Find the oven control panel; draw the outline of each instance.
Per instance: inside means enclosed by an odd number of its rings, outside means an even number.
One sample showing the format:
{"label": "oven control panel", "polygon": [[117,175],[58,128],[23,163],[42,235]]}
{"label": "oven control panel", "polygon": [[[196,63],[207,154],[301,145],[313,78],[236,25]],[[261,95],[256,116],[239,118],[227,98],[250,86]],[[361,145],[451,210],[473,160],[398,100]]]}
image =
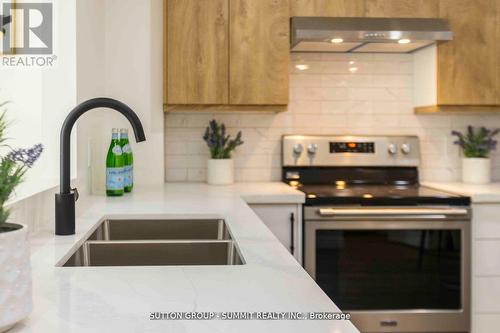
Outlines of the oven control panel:
{"label": "oven control panel", "polygon": [[283,166],[418,166],[420,161],[419,140],[417,136],[317,136],[295,135],[287,135],[283,137]]}
{"label": "oven control panel", "polygon": [[330,142],[330,153],[375,153],[375,142]]}

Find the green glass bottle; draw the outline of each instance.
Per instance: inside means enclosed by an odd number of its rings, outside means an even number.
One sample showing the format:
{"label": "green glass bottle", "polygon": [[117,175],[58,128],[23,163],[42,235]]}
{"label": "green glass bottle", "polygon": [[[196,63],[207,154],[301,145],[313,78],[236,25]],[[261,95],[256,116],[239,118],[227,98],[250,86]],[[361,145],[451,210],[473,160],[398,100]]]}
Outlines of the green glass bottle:
{"label": "green glass bottle", "polygon": [[123,195],[124,191],[124,159],[121,146],[120,147],[119,131],[115,127],[112,131],[112,137],[110,146],[108,152],[106,162],[106,194],[109,196],[119,196]]}
{"label": "green glass bottle", "polygon": [[122,149],[124,160],[124,192],[131,192],[133,188],[133,155],[128,136],[128,129],[121,128],[120,133],[120,145]]}

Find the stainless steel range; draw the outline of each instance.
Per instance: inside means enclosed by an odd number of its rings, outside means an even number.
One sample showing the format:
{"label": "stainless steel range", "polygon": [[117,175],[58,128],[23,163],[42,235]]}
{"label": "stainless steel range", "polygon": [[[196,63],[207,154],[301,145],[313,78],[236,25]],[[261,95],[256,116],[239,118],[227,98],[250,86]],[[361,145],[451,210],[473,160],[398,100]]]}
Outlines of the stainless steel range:
{"label": "stainless steel range", "polygon": [[363,332],[470,332],[470,199],[433,190],[419,185],[418,169],[419,159],[419,138],[411,136],[292,136],[283,137],[283,180],[306,193],[306,202],[304,208],[304,267],[324,291],[343,311],[351,313],[353,323]]}

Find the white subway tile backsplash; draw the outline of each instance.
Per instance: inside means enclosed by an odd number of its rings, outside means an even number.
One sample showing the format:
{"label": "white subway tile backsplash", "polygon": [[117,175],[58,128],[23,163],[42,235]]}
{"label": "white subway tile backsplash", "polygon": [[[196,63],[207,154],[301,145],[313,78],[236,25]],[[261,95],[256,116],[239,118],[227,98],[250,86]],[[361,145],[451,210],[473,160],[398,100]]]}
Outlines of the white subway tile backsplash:
{"label": "white subway tile backsplash", "polygon": [[319,101],[342,100],[347,100],[349,96],[349,89],[342,87],[293,87],[291,90],[291,99],[299,101]]}
{"label": "white subway tile backsplash", "polygon": [[294,100],[289,102],[287,114],[293,114],[291,115],[300,114],[320,114],[322,111],[322,107],[323,103],[336,103],[334,102],[309,101]]}
{"label": "white subway tile backsplash", "polygon": [[[404,119],[404,117],[416,117],[413,112],[413,107],[411,102],[405,101],[371,101],[371,108],[373,113],[378,114],[391,114],[396,116],[400,119]],[[415,119],[411,119],[412,121]]]}
{"label": "white subway tile backsplash", "polygon": [[299,127],[310,129],[313,129],[318,127],[331,128],[336,128],[340,127],[341,128],[347,126],[347,120],[345,116],[341,115],[329,115],[322,114],[314,116],[315,120],[314,122],[310,122],[311,118],[309,115],[295,115],[295,124]]}
{"label": "white subway tile backsplash", "polygon": [[264,168],[235,168],[235,180],[239,182],[263,182],[268,181],[271,179],[279,179],[281,174],[281,168],[268,168],[262,167]]}
{"label": "white subway tile backsplash", "polygon": [[322,76],[318,75],[307,75],[303,73],[298,73],[296,74],[290,74],[289,80],[289,86],[293,88],[293,87],[297,87],[301,88],[306,87],[320,87],[322,82],[318,79]]}
{"label": "white subway tile backsplash", "polygon": [[322,73],[325,74],[371,74],[372,68],[369,63],[361,61],[333,61],[331,62],[324,62],[322,65]]}
{"label": "white subway tile backsplash", "polygon": [[404,60],[397,61],[391,62],[393,61],[382,61],[372,64],[371,69],[372,67],[372,74],[395,74],[399,75],[404,74],[413,74],[413,63],[410,58],[408,61]]}
{"label": "white subway tile backsplash", "polygon": [[[463,130],[470,124],[474,126],[500,127],[500,117],[496,115],[414,115],[412,103],[413,85],[413,56],[406,54],[344,54],[322,53],[292,53],[290,65],[290,100],[287,111],[282,113],[262,112],[257,105],[254,111],[233,111],[213,109],[209,111],[192,110],[171,112],[165,115],[165,177],[167,181],[204,181],[206,161],[209,157],[206,145],[201,138],[209,120],[215,119],[226,124],[229,133],[234,135],[241,129],[245,143],[234,155],[236,181],[275,181],[280,179],[281,135],[291,134],[418,135],[421,141],[422,163],[420,171],[421,179],[437,181],[459,180],[461,171],[459,150],[450,134],[452,129]],[[500,179],[500,160],[495,152],[493,156],[494,165],[493,174],[495,179]],[[299,70],[296,65],[308,65],[307,70]]]}
{"label": "white subway tile backsplash", "polygon": [[[386,127],[395,127],[399,125],[399,121],[398,118],[390,115],[366,114],[347,114],[347,125],[351,128],[361,127],[366,128],[372,128],[372,130],[381,130],[383,134]],[[376,133],[380,135],[380,132]]]}
{"label": "white subway tile backsplash", "polygon": [[369,75],[359,74],[361,75],[348,74],[344,75],[332,74],[326,75],[309,75],[314,78],[316,82],[319,82],[322,87],[370,87],[371,85],[372,77]]}
{"label": "white subway tile backsplash", "polygon": [[189,168],[188,171],[187,177],[187,181],[192,182],[201,182],[205,180],[206,178],[206,168]]}
{"label": "white subway tile backsplash", "polygon": [[413,85],[413,75],[372,75],[372,79],[371,86],[374,87],[383,87],[404,88],[411,88]]}
{"label": "white subway tile backsplash", "polygon": [[166,142],[165,145],[165,154],[168,155],[185,155],[186,153],[190,153],[188,148],[186,147],[190,144],[181,144],[178,142]]}
{"label": "white subway tile backsplash", "polygon": [[[188,168],[184,167],[185,168],[176,168],[171,165],[170,165],[166,168],[165,173],[165,177],[167,181],[176,182],[184,182],[188,180],[187,173],[188,175]],[[169,162],[170,162],[170,158],[167,158]]]}
{"label": "white subway tile backsplash", "polygon": [[179,145],[180,148],[184,150],[184,154],[186,154],[186,152],[190,155],[208,155],[206,143],[200,138],[200,139],[194,142],[187,142],[186,145]]}
{"label": "white subway tile backsplash", "polygon": [[349,88],[349,100],[359,101],[363,101],[367,100],[372,101],[395,101],[400,100],[399,96],[403,94],[396,88],[377,88],[374,87],[370,88]]}

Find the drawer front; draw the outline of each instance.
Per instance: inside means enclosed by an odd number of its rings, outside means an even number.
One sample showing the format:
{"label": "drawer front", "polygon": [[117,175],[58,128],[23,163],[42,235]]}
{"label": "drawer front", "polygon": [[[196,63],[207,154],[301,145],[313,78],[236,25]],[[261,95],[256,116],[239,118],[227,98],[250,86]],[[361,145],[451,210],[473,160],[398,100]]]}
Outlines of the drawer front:
{"label": "drawer front", "polygon": [[473,229],[473,237],[477,239],[479,238],[484,239],[500,239],[500,218],[498,213],[500,210],[500,204],[477,204],[473,206],[473,221],[472,225]]}

